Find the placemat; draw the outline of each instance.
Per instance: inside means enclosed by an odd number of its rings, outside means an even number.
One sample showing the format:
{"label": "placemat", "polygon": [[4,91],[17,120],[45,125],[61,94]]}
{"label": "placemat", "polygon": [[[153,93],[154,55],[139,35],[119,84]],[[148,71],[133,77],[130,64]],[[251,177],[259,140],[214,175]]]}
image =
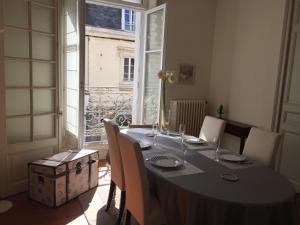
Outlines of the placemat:
{"label": "placemat", "polygon": [[147,167],[156,173],[160,174],[161,176],[169,178],[172,177],[182,176],[189,175],[193,174],[204,173],[204,171],[195,166],[190,163],[186,161],[183,167],[181,167],[177,169],[165,169],[156,167],[150,164],[147,160],[148,159],[156,155],[162,155],[174,157],[180,160],[183,160],[165,150],[154,150],[150,152],[143,152],[144,159],[146,160],[146,164]]}
{"label": "placemat", "polygon": [[[220,160],[219,163],[224,166],[230,169],[236,170],[239,169],[243,169],[253,167],[258,167],[263,166],[255,162],[245,160],[247,161],[243,162],[227,162]],[[196,151],[199,153],[203,155],[212,160],[215,160],[215,150],[206,150],[204,151]],[[226,152],[226,153],[230,152],[230,151],[223,149],[222,149],[220,153],[221,154]]]}

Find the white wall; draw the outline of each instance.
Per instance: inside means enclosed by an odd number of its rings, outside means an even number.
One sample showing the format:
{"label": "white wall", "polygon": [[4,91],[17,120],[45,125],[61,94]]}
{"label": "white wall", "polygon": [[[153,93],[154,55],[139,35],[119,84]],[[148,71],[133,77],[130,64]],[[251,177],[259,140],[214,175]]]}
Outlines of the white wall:
{"label": "white wall", "polygon": [[200,99],[208,99],[209,88],[211,61],[211,56],[212,52],[216,2],[215,0],[188,0],[184,1],[180,0],[167,0],[167,18],[166,25],[167,27],[165,69],[179,71],[179,63],[187,63],[195,65],[195,80],[193,85],[184,85],[176,84],[168,85],[166,93],[167,102],[171,99],[185,99],[189,98]]}
{"label": "white wall", "polygon": [[218,105],[223,104],[226,110],[226,117],[238,121],[258,126],[267,129],[271,129],[275,93],[278,70],[285,4],[285,0],[218,0],[216,12],[216,22],[215,29],[209,97],[209,113],[214,114]]}
{"label": "white wall", "polygon": [[[211,69],[211,75],[208,104],[210,114],[215,115],[218,105],[223,104],[225,108],[225,117],[237,121],[253,125],[267,129],[271,129],[276,86],[278,70],[285,4],[285,0],[218,0],[217,3],[213,50]],[[239,139],[230,135],[225,134],[223,141],[224,146],[237,151],[239,147]]]}

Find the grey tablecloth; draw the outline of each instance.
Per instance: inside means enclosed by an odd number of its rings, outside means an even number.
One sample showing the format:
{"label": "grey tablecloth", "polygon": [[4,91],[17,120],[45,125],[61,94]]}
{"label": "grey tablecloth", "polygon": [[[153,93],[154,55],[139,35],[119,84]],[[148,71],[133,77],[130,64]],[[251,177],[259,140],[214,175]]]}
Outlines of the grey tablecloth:
{"label": "grey tablecloth", "polygon": [[[281,175],[266,167],[255,167],[238,170],[232,170],[194,151],[188,151],[186,157],[187,161],[206,172],[203,173],[172,177],[164,177],[154,171],[151,166],[147,165],[151,185],[155,190],[167,219],[167,225],[291,225],[295,223],[295,192],[293,186]],[[181,150],[174,150],[179,148],[178,143],[166,138],[158,137],[158,142],[164,144],[160,146],[172,145],[172,153],[182,157]],[[146,138],[145,130],[137,129],[131,129],[127,134],[135,139]],[[231,182],[223,180],[220,175],[225,173],[234,173],[239,177],[239,181],[235,182]]]}

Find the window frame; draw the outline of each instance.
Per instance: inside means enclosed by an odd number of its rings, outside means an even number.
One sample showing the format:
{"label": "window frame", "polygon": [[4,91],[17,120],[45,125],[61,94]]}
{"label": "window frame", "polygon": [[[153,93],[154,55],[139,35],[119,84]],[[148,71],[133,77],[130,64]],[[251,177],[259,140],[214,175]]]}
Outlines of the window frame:
{"label": "window frame", "polygon": [[[129,56],[125,56],[123,59],[123,64],[122,62],[123,68],[123,77],[122,82],[126,83],[130,83],[134,82],[134,72],[135,64],[135,59],[133,55],[133,57]],[[127,75],[128,75],[127,79],[125,79],[125,60],[128,59],[128,71]],[[131,69],[132,65],[132,60],[134,60],[133,66],[133,70]],[[133,76],[131,76],[132,74]]]}
{"label": "window frame", "polygon": [[[122,22],[121,20],[122,27],[121,27],[123,31],[130,32],[135,32],[136,30],[136,15],[134,10],[128,9],[122,9]],[[124,11],[128,10],[129,12],[129,24],[126,24],[126,12]],[[129,26],[130,28],[131,29],[126,29],[126,26]]]}

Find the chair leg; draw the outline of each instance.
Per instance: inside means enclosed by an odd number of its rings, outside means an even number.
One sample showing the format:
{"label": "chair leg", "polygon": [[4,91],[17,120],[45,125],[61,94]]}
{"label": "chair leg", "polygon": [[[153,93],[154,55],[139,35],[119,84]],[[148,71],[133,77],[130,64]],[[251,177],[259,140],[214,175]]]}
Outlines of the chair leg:
{"label": "chair leg", "polygon": [[125,225],[130,225],[131,223],[131,214],[128,209],[126,212],[126,218]]}
{"label": "chair leg", "polygon": [[116,185],[111,179],[109,194],[107,204],[105,211],[109,211],[108,210],[110,207],[112,200],[113,199],[116,187]]}
{"label": "chair leg", "polygon": [[121,221],[123,214],[125,206],[126,193],[125,191],[121,191],[120,205],[118,218],[115,224],[116,225],[120,225],[121,223]]}

